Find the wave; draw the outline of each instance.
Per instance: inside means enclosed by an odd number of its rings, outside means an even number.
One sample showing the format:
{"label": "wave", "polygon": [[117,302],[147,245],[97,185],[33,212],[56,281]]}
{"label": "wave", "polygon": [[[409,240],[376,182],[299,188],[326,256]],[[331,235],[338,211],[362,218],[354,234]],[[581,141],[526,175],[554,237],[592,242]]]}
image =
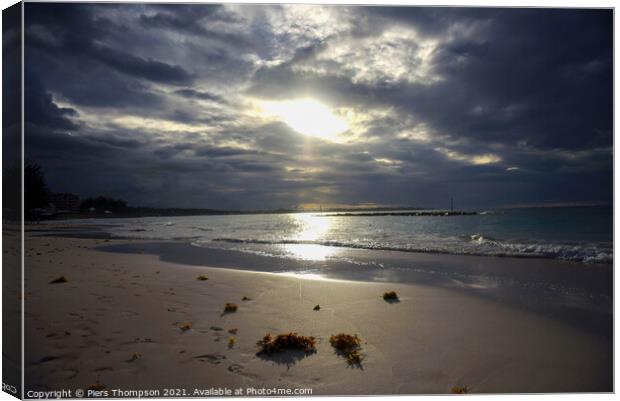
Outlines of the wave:
{"label": "wave", "polygon": [[473,234],[465,241],[440,247],[418,246],[412,244],[404,245],[353,242],[332,240],[325,240],[319,241],[284,239],[272,240],[229,238],[215,238],[209,241],[237,244],[282,245],[292,244],[297,245],[317,245],[358,249],[424,253],[508,257],[557,259],[587,263],[598,263],[609,264],[613,263],[613,249],[593,244],[562,244],[542,242],[522,243],[501,241],[478,234]]}
{"label": "wave", "polygon": [[209,228],[194,226],[192,226],[191,229],[192,229],[205,232],[210,232],[214,230],[210,228]]}
{"label": "wave", "polygon": [[480,234],[473,234],[468,237],[467,237],[471,242],[479,244],[494,244],[498,242],[493,238],[491,237],[486,237]]}

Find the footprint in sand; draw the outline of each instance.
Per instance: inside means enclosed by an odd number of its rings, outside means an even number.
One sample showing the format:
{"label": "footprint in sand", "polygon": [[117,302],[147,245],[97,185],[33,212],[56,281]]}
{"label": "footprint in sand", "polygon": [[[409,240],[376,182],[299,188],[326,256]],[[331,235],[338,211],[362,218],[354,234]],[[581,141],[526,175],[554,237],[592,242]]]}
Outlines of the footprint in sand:
{"label": "footprint in sand", "polygon": [[243,369],[243,366],[238,364],[233,364],[228,367],[228,370],[233,373],[242,373]]}
{"label": "footprint in sand", "polygon": [[194,359],[197,359],[202,362],[207,362],[216,365],[220,364],[222,361],[226,359],[226,356],[216,353],[214,354],[207,354],[196,356],[195,355]]}
{"label": "footprint in sand", "polygon": [[261,378],[257,374],[251,373],[244,371],[244,366],[239,364],[232,364],[226,369],[232,373],[239,374],[239,375],[253,379],[257,379]]}
{"label": "footprint in sand", "polygon": [[76,377],[78,375],[79,371],[80,370],[74,369],[67,369],[60,372],[61,377],[62,377],[66,379],[72,379]]}
{"label": "footprint in sand", "polygon": [[217,342],[221,341],[224,336],[225,338],[225,334],[223,332],[224,329],[220,327],[216,326],[211,326],[210,329],[211,330],[213,331],[212,335],[213,341]]}
{"label": "footprint in sand", "polygon": [[58,359],[58,357],[54,356],[45,356],[39,360],[39,363],[43,363],[52,361]]}

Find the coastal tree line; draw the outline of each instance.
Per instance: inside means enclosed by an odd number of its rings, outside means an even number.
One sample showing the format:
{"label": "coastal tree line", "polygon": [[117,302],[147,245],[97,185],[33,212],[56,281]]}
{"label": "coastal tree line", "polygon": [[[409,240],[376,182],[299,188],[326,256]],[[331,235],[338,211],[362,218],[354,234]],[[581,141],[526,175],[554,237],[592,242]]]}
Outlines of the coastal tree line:
{"label": "coastal tree line", "polygon": [[[78,215],[86,215],[90,216],[94,214],[98,217],[136,217],[159,216],[174,216],[238,214],[238,211],[232,211],[205,209],[137,207],[129,206],[125,200],[104,196],[88,197],[80,202]],[[63,218],[55,213],[42,213],[44,209],[49,209],[52,192],[46,182],[44,171],[40,165],[27,161],[23,167],[24,179],[24,215],[27,220],[37,221],[43,218]],[[22,172],[21,165],[15,165],[3,166],[3,186],[5,190],[3,194],[3,218],[7,220],[21,220],[21,176]],[[76,218],[75,213],[68,215]]]}
{"label": "coastal tree line", "polygon": [[[35,209],[43,209],[49,206],[49,200],[51,192],[49,187],[46,182],[43,170],[38,164],[30,162],[26,162],[23,170],[24,176],[24,205],[25,211],[31,211]],[[5,209],[15,210],[19,210],[21,206],[21,198],[19,194],[21,191],[21,169],[19,165],[7,166],[3,168],[3,187],[6,189],[3,193],[3,204]],[[101,196],[87,198],[80,203],[80,211],[85,212],[92,210],[108,210],[114,212],[122,211],[128,208],[127,202],[121,199]]]}

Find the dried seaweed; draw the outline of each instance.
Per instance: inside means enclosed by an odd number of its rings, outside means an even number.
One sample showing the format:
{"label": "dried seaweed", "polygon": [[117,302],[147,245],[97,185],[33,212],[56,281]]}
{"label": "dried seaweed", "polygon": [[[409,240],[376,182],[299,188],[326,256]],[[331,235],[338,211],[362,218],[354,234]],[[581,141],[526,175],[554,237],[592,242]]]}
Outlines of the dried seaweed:
{"label": "dried seaweed", "polygon": [[88,390],[100,391],[105,389],[106,387],[98,382],[94,383],[96,384],[92,384],[87,387]]}
{"label": "dried seaweed", "polygon": [[383,295],[383,299],[388,302],[392,303],[393,302],[399,302],[399,298],[396,292],[394,291],[388,291],[390,292],[385,292]]}
{"label": "dried seaweed", "polygon": [[330,338],[330,343],[337,353],[344,357],[349,365],[355,365],[360,366],[363,358],[362,354],[360,353],[361,349],[361,339],[356,335],[341,333],[336,335],[332,335]]}
{"label": "dried seaweed", "polygon": [[294,332],[290,332],[286,334],[280,334],[274,338],[269,332],[262,339],[257,342],[257,346],[260,348],[259,353],[270,354],[293,350],[298,350],[307,353],[311,353],[316,351],[316,341],[314,337],[310,336],[301,336]]}
{"label": "dried seaweed", "polygon": [[468,394],[469,392],[469,388],[466,386],[464,386],[454,385],[451,390],[452,394]]}

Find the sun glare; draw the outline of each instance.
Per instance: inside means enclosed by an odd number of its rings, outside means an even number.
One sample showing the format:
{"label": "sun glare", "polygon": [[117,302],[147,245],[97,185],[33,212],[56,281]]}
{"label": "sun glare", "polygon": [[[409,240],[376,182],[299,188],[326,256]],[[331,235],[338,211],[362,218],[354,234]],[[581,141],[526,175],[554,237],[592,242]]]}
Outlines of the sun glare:
{"label": "sun glare", "polygon": [[313,241],[317,241],[323,238],[332,228],[332,220],[328,217],[317,216],[309,213],[291,215],[292,223],[297,227],[297,231],[292,239],[303,243],[284,244],[283,246],[287,253],[297,258],[305,260],[322,261],[334,256],[340,252],[339,248],[310,243]]}
{"label": "sun glare", "polygon": [[334,114],[327,106],[313,99],[297,99],[299,100],[277,101],[265,101],[261,102],[261,108],[266,115],[277,118],[284,122],[294,130],[304,135],[315,137],[334,142],[339,142],[338,135],[350,129],[346,120]]}

